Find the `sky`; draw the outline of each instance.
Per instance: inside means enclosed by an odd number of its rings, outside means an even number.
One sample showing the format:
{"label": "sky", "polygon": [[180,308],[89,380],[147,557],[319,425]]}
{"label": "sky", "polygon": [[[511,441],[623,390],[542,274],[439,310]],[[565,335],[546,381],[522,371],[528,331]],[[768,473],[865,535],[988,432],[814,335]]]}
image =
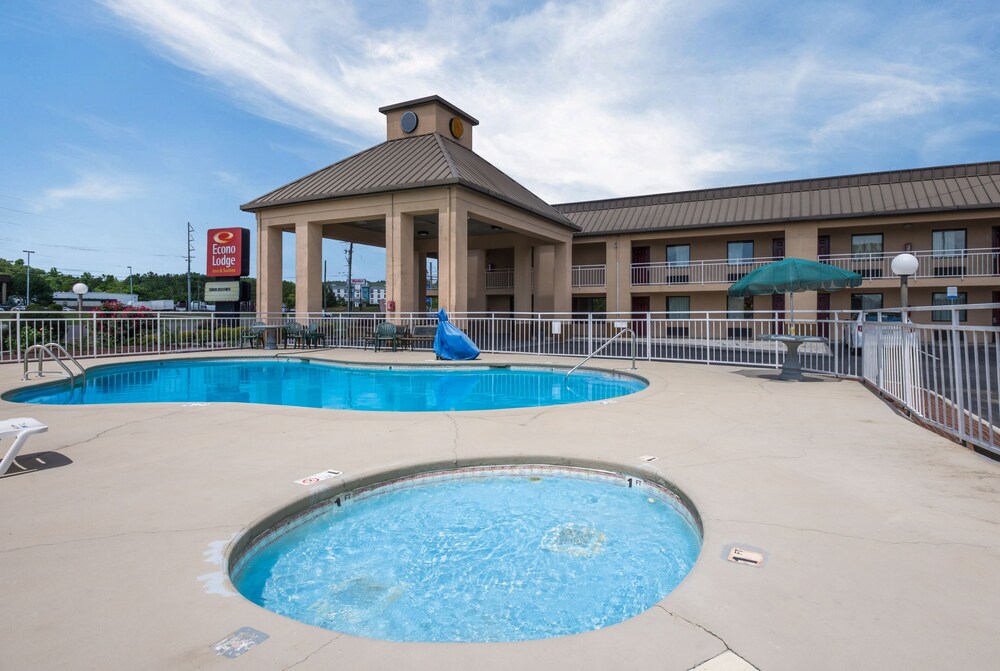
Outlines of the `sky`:
{"label": "sky", "polygon": [[[24,258],[31,248],[31,266],[118,276],[186,271],[187,223],[195,227],[192,269],[205,272],[205,230],[235,225],[254,229],[254,217],[238,205],[385,140],[385,120],[378,107],[436,93],[480,120],[474,146],[479,154],[550,203],[1000,159],[1000,3],[992,1],[943,2],[685,1],[444,1],[248,0],[4,0],[0,13],[0,258]],[[383,250],[356,246],[353,276],[381,281],[385,274]],[[343,242],[323,242],[330,281],[347,276]],[[285,244],[284,277],[294,279],[294,244],[290,235]]]}

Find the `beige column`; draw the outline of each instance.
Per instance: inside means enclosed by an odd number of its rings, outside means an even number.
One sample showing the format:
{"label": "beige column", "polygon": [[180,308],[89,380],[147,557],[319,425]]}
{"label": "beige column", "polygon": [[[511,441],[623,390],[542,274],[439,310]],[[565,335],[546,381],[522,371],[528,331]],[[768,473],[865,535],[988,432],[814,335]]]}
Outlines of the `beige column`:
{"label": "beige column", "polygon": [[414,273],[415,304],[414,310],[418,312],[422,312],[426,311],[427,284],[427,251],[416,251],[414,259]]}
{"label": "beige column", "polygon": [[474,312],[486,311],[486,250],[479,249],[477,250],[469,250],[468,257],[468,276],[467,280],[468,310]]}
{"label": "beige column", "polygon": [[[814,223],[804,222],[785,228],[785,247],[786,257],[800,258],[814,261],[818,259],[818,224]],[[795,320],[816,320],[817,292],[813,291],[796,292],[794,299],[786,293],[786,312],[791,306],[794,300]],[[755,302],[755,308],[759,306]]]}
{"label": "beige column", "polygon": [[569,313],[572,308],[572,257],[571,240],[554,246],[554,261],[552,287],[553,295],[553,311],[559,313]]}
{"label": "beige column", "polygon": [[555,247],[551,245],[541,245],[534,248],[535,271],[533,292],[535,298],[534,303],[536,312],[554,312],[554,283],[555,261]]}
{"label": "beige column", "polygon": [[296,314],[300,322],[306,319],[305,313],[318,312],[322,309],[322,224],[298,221],[295,226],[296,272]]}
{"label": "beige column", "polygon": [[258,313],[272,313],[278,319],[282,310],[282,230],[278,227],[271,227],[261,223],[258,227],[258,249],[256,303]]}
{"label": "beige column", "polygon": [[631,312],[631,243],[629,238],[623,236],[607,240],[606,245],[606,300],[608,312]]}
{"label": "beige column", "polygon": [[[413,286],[414,274],[413,216],[395,209],[386,217],[386,294],[388,318],[392,320],[397,312],[413,312],[415,292]],[[394,311],[389,311],[388,306],[390,302],[394,304]]]}
{"label": "beige column", "polygon": [[514,312],[531,312],[531,307],[532,247],[525,241],[517,244],[514,249]]}
{"label": "beige column", "polygon": [[785,228],[785,247],[786,257],[792,257],[810,260],[818,260],[818,224],[806,222],[801,223]]}
{"label": "beige column", "polygon": [[449,312],[463,313],[467,311],[468,307],[468,213],[467,208],[458,197],[456,188],[451,188],[448,209],[439,215],[439,305]]}

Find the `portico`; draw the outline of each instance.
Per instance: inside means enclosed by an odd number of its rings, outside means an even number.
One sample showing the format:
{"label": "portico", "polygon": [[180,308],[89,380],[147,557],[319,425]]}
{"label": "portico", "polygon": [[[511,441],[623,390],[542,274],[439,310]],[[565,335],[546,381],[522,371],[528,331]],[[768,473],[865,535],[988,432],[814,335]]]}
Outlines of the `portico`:
{"label": "portico", "polygon": [[[522,310],[571,311],[571,239],[578,226],[472,151],[472,128],[479,122],[440,98],[435,96],[381,108],[387,119],[387,141],[283,187],[241,207],[256,214],[258,233],[258,310],[267,313],[281,312],[282,233],[294,232],[296,255],[296,313],[302,315],[322,309],[322,271],[321,242],[325,238],[386,248],[387,312],[391,315],[425,310],[427,257],[438,259],[438,305],[454,312],[486,310],[487,255],[493,250],[508,250],[513,258],[513,309]],[[532,270],[546,281],[532,283]]]}

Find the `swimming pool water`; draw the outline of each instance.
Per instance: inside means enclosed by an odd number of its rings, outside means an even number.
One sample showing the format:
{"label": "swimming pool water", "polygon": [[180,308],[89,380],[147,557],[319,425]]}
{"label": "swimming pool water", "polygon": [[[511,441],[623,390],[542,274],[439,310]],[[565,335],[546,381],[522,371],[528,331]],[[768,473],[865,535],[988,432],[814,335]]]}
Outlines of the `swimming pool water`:
{"label": "swimming pool water", "polygon": [[67,382],[12,391],[4,395],[4,400],[40,404],[83,404],[173,402],[243,402],[323,408],[392,411],[478,410],[563,404],[607,399],[639,391],[647,385],[635,377],[579,370],[565,380],[565,371],[530,367],[498,368],[475,366],[374,367],[340,365],[299,359],[193,359],[109,365],[88,372],[85,387]]}
{"label": "swimming pool water", "polygon": [[275,612],[317,626],[354,635],[393,641],[518,641],[578,633],[615,624],[649,609],[677,586],[691,568],[700,550],[700,535],[689,513],[673,496],[649,484],[611,473],[598,480],[558,474],[502,473],[464,477],[437,475],[353,499],[340,498],[258,541],[234,566],[233,582],[245,597]]}

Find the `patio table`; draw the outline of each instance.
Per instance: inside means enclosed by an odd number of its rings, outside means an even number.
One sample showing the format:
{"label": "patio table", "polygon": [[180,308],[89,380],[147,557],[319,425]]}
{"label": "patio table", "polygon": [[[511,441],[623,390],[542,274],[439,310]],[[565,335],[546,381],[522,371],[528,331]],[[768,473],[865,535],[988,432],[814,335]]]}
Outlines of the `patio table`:
{"label": "patio table", "polygon": [[804,343],[811,342],[828,343],[828,338],[816,336],[804,336],[781,334],[769,334],[760,337],[760,340],[781,342],[785,344],[787,351],[779,378],[783,380],[804,380],[801,370],[801,363],[798,352],[799,347]]}

